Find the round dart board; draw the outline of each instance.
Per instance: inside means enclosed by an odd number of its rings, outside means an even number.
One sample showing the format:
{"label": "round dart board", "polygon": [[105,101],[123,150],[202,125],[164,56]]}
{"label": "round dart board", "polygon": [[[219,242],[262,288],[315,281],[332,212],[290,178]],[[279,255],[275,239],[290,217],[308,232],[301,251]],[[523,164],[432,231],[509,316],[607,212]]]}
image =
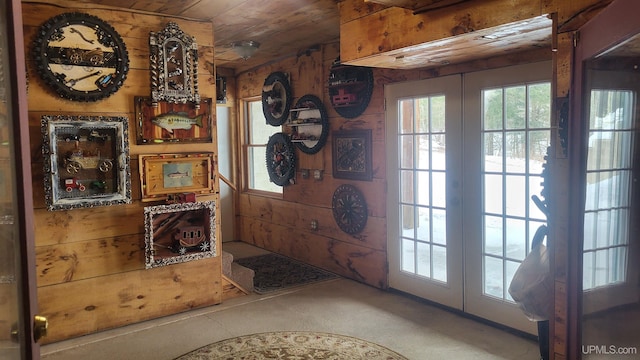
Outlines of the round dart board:
{"label": "round dart board", "polygon": [[367,204],[362,193],[356,187],[347,184],[343,184],[336,189],[333,195],[332,207],[334,219],[342,231],[349,234],[355,234],[361,232],[364,228],[366,224],[368,216]]}

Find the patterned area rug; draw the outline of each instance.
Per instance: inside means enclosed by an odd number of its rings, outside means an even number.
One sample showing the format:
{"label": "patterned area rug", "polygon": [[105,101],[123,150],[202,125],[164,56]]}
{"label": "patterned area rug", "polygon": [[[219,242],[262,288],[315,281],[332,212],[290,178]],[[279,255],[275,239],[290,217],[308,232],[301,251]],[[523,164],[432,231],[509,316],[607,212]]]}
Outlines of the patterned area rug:
{"label": "patterned area rug", "polygon": [[323,270],[291,259],[277,254],[268,254],[245,258],[241,258],[234,261],[239,264],[255,271],[254,284],[254,291],[261,294],[296,286],[308,284],[315,282],[336,278],[337,275]]}
{"label": "patterned area rug", "polygon": [[270,332],[237,337],[221,341],[201,348],[180,357],[175,360],[249,359],[253,360],[268,359],[279,359],[298,360],[302,359],[351,360],[383,360],[408,360],[405,357],[385,347],[353,337],[324,333],[297,331],[299,332]]}

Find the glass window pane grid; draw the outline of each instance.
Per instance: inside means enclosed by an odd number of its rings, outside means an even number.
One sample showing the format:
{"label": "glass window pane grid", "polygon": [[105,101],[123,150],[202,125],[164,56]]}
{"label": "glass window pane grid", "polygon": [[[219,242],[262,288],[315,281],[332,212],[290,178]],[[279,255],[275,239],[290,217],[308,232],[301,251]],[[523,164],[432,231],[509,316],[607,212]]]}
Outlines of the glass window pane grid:
{"label": "glass window pane grid", "polygon": [[271,182],[268,173],[266,166],[265,153],[269,137],[277,132],[281,131],[281,128],[272,126],[267,123],[262,110],[262,103],[260,99],[255,101],[248,101],[245,103],[246,109],[246,116],[245,123],[247,136],[244,148],[246,152],[247,166],[247,176],[246,183],[249,190],[255,190],[282,194],[282,187]]}
{"label": "glass window pane grid", "polygon": [[626,90],[602,90],[594,89],[591,93],[588,146],[587,171],[586,175],[587,181],[584,228],[583,269],[583,290],[592,290],[596,288],[626,281],[626,264],[628,252],[631,186],[632,171],[631,165],[634,138],[633,127],[634,92]]}
{"label": "glass window pane grid", "polygon": [[[493,101],[494,110],[483,108],[482,135],[482,162],[483,200],[483,253],[484,295],[500,298],[507,301],[512,301],[507,290],[513,274],[513,267],[523,261],[522,255],[512,256],[507,252],[515,254],[529,254],[530,237],[538,229],[531,227],[540,223],[531,221],[531,209],[529,205],[533,183],[543,181],[539,173],[532,173],[530,161],[541,161],[539,152],[532,154],[531,148],[532,134],[535,129],[536,141],[543,134],[542,130],[547,133],[546,138],[550,138],[550,120],[534,121],[530,119],[534,105],[540,107],[536,113],[546,117],[550,107],[550,83],[529,84],[518,87],[511,86],[500,89],[486,89],[482,91],[483,106],[491,106]],[[498,255],[487,250],[487,232],[486,216],[501,217],[502,229],[494,229],[502,232],[502,254]],[[487,211],[486,203],[488,194],[488,179],[500,177],[500,192],[501,212]],[[513,237],[508,236],[509,224],[522,224],[522,247],[521,251],[514,249]],[[496,168],[486,169],[488,155],[497,153],[502,159],[500,172]],[[530,88],[537,86],[536,90],[545,95],[539,103],[533,104]],[[488,277],[488,271],[501,279],[501,287]],[[514,95],[520,96],[515,107],[509,105]],[[514,154],[524,161],[524,165],[508,156]],[[513,191],[513,181],[517,182],[522,191]],[[509,199],[513,196],[525,196],[515,203]],[[484,117],[489,114],[494,114],[490,124]],[[495,267],[500,262],[500,269],[486,269],[487,265]],[[500,143],[500,149],[496,147],[496,138]],[[543,149],[545,154],[550,139]],[[524,110],[525,119],[519,118]],[[492,100],[485,98],[486,95],[493,96]],[[507,119],[511,110],[512,119]],[[501,120],[495,113],[500,112]],[[492,144],[486,144],[489,139]],[[496,211],[495,206],[490,207]],[[499,104],[500,110],[496,110]],[[499,194],[493,194],[497,198]],[[505,151],[511,149],[516,151]],[[501,97],[498,101],[497,96]]]}
{"label": "glass window pane grid", "polygon": [[[413,99],[398,100],[399,110],[399,162],[398,177],[402,182],[402,174],[412,173],[410,186],[412,190],[411,196],[403,193],[403,186],[400,186],[399,207],[401,213],[411,210],[412,231],[407,231],[407,223],[400,224],[401,238],[403,245],[401,270],[416,276],[423,277],[438,282],[446,282],[446,257],[443,269],[435,268],[442,259],[434,259],[434,251],[441,253],[446,253],[446,244],[434,243],[434,210],[446,212],[445,203],[442,197],[444,191],[435,192],[438,197],[434,199],[434,175],[439,179],[446,174],[446,168],[438,169],[433,169],[433,155],[434,135],[444,137],[444,124],[434,124],[434,119],[439,118],[434,113],[434,104],[443,108],[436,110],[444,122],[443,114],[444,97],[440,95]],[[403,139],[411,140],[411,146],[402,147]],[[426,179],[426,184],[418,182],[420,178]],[[426,149],[420,147],[421,140]]]}

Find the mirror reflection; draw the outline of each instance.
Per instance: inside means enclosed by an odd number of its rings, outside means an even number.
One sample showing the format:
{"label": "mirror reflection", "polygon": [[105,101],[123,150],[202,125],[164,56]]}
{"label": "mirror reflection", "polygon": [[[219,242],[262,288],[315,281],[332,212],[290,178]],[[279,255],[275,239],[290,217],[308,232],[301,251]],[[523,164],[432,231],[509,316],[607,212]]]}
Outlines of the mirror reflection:
{"label": "mirror reflection", "polygon": [[640,306],[639,247],[638,224],[640,224],[638,170],[640,159],[638,148],[638,94],[640,90],[640,36],[636,36],[585,63],[586,100],[584,104],[588,120],[588,148],[586,182],[586,199],[584,213],[583,274],[583,297],[582,354],[585,359],[610,358],[617,355],[638,356],[640,325]]}

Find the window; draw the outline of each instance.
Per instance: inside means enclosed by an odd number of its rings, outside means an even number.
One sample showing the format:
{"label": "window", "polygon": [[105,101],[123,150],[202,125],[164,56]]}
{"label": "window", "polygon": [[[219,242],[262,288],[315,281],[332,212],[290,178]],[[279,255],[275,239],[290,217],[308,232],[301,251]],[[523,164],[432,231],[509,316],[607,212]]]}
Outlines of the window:
{"label": "window", "polygon": [[596,89],[591,92],[591,109],[589,127],[586,200],[584,226],[583,290],[588,290],[604,286],[625,282],[629,250],[629,236],[631,205],[630,199],[632,183],[633,136],[634,94],[626,90],[600,90]]}
{"label": "window", "polygon": [[507,290],[515,271],[528,254],[533,236],[537,229],[546,222],[546,217],[529,199],[534,195],[541,195],[541,176],[547,148],[550,144],[551,108],[551,86],[549,82],[543,82],[482,90],[483,117],[482,122],[483,144],[483,163],[484,207],[483,211],[484,231],[483,253],[485,282],[483,294],[509,301],[513,300]]}
{"label": "window", "polygon": [[281,131],[281,127],[275,127],[268,124],[262,110],[262,104],[261,100],[249,100],[245,102],[245,115],[246,125],[245,132],[246,136],[244,150],[245,148],[246,170],[245,189],[252,190],[270,192],[282,194],[282,187],[271,182],[268,173],[266,165],[266,146],[271,135]]}

